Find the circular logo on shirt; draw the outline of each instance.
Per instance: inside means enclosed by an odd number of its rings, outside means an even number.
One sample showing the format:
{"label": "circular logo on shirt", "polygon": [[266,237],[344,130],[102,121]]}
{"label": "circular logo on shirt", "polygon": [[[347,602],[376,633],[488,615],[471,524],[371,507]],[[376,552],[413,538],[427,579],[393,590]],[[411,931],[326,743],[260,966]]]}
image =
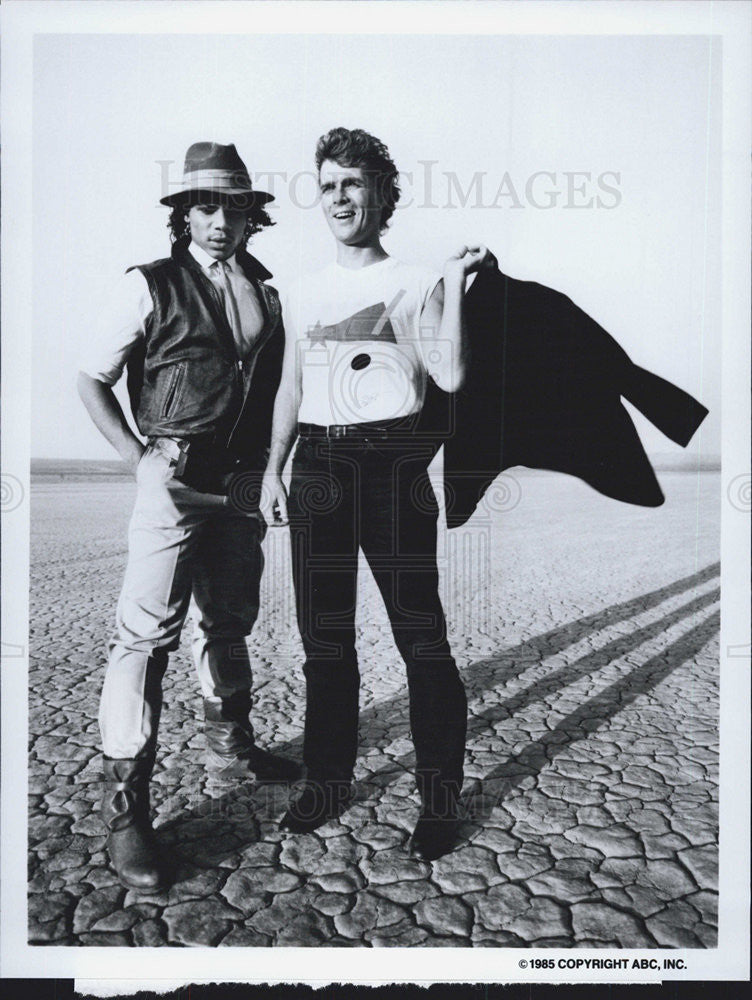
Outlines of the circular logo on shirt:
{"label": "circular logo on shirt", "polygon": [[367,367],[371,363],[371,358],[369,354],[363,353],[355,356],[350,363],[351,367],[354,371],[359,371]]}
{"label": "circular logo on shirt", "polygon": [[371,342],[365,352],[363,342],[340,350],[330,370],[329,391],[331,408],[339,423],[358,423],[373,420],[387,420],[406,415],[414,410],[416,393],[413,363],[397,345]]}

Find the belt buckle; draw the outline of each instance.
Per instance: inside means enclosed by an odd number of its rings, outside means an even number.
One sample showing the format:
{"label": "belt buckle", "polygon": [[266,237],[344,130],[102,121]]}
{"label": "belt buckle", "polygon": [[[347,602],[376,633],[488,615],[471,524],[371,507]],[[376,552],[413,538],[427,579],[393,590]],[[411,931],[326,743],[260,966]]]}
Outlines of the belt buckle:
{"label": "belt buckle", "polygon": [[183,464],[188,451],[188,442],[184,440],[166,436],[158,436],[153,439],[156,448],[162,452],[169,461],[171,469],[177,466],[183,461]]}

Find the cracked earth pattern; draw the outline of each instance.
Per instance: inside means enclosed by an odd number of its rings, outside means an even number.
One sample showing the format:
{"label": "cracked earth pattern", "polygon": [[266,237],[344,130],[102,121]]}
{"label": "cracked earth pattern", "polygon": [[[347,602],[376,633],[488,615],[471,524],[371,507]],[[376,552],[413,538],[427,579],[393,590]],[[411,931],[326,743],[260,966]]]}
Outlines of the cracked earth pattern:
{"label": "cracked earth pattern", "polygon": [[[98,814],[101,768],[96,717],[108,638],[124,566],[126,528],[135,489],[129,481],[39,483],[32,490],[31,636],[29,799],[29,941],[36,944],[142,946],[450,946],[713,947],[717,944],[719,475],[663,474],[666,506],[650,511],[607,500],[571,478],[518,471],[467,527],[440,535],[439,565],[452,645],[466,685],[470,706],[461,838],[454,852],[431,864],[410,859],[405,846],[418,812],[404,675],[373,580],[365,569],[360,582],[361,737],[355,802],[340,818],[305,836],[282,835],[276,827],[290,794],[284,788],[243,786],[212,800],[205,793],[200,697],[185,640],[169,666],[152,800],[158,837],[174,862],[174,882],[156,897],[123,890],[107,866]],[[301,649],[294,623],[286,531],[268,535],[262,612],[250,644],[255,674],[254,720],[260,743],[300,759],[304,697]]]}

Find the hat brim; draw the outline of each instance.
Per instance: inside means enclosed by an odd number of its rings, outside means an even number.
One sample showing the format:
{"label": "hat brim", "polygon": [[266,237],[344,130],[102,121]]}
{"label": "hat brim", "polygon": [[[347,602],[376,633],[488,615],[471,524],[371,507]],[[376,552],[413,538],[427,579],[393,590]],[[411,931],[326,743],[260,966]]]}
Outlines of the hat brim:
{"label": "hat brim", "polygon": [[249,210],[254,207],[263,205],[275,200],[273,195],[265,191],[247,189],[223,190],[208,188],[191,188],[160,198],[160,204],[170,207],[187,207],[198,204],[220,204],[224,206],[241,210]]}

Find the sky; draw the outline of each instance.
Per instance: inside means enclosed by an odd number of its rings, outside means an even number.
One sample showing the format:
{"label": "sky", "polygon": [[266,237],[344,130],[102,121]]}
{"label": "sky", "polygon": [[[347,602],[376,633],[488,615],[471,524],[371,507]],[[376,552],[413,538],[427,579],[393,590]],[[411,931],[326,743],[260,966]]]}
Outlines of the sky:
{"label": "sky", "polygon": [[[711,411],[690,449],[705,455],[720,453],[721,253],[720,44],[704,36],[256,35],[39,35],[35,39],[33,101],[33,399],[31,453],[34,457],[117,458],[90,422],[75,392],[75,374],[88,345],[103,335],[107,303],[126,267],[168,255],[167,210],[157,204],[167,184],[179,182],[185,149],[197,139],[235,143],[258,187],[273,190],[275,227],[257,236],[250,248],[274,274],[272,282],[284,294],[301,275],[331,261],[335,248],[317,203],[313,158],[317,137],[335,125],[364,128],[385,140],[402,174],[403,198],[383,244],[391,255],[438,266],[465,241],[487,243],[506,273],[561,289],[608,330],[637,362],[699,397]],[[671,453],[681,451],[631,409],[648,451]]]}

